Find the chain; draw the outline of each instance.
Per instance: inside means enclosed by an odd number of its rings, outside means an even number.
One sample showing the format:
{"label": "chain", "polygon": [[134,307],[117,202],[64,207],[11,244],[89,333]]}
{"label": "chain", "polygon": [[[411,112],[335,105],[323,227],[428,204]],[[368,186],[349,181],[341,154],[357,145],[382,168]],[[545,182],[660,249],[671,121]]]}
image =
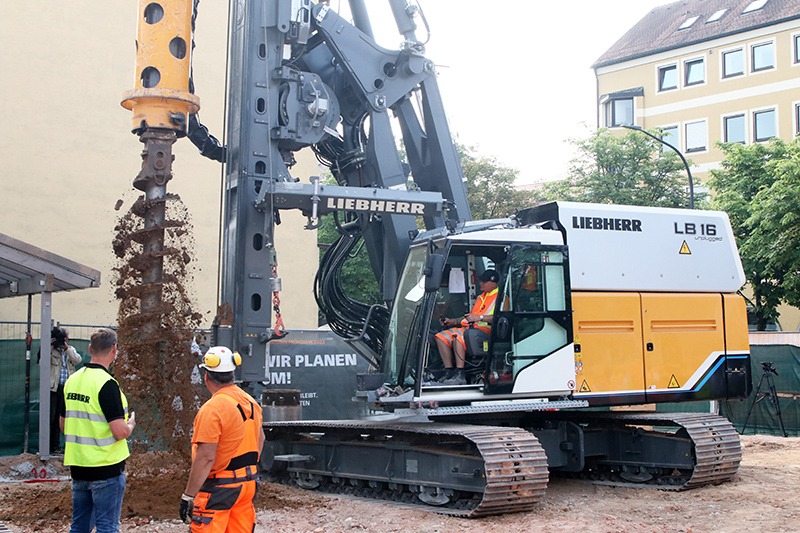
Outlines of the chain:
{"label": "chain", "polygon": [[[272,300],[273,306],[273,310],[275,314],[275,322],[273,330],[275,337],[280,338],[286,335],[285,327],[283,321],[280,308],[280,290],[273,290],[273,296]],[[273,279],[278,279],[277,261],[273,261],[272,273]]]}

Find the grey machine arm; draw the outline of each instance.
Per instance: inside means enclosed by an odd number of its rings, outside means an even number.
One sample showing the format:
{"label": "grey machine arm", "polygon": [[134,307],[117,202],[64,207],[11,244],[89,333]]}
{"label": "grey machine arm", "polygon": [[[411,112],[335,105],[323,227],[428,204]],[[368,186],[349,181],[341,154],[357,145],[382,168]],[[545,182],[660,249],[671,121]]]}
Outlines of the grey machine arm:
{"label": "grey machine arm", "polygon": [[[335,211],[344,244],[363,238],[385,302],[391,302],[411,239],[417,230],[415,215],[421,215],[428,230],[471,218],[458,156],[450,135],[432,61],[423,56],[424,47],[415,37],[417,7],[404,0],[388,0],[403,42],[399,50],[388,50],[375,43],[364,0],[349,0],[355,24],[350,23],[324,3],[315,4],[307,0],[240,0],[232,2],[221,307],[218,317],[219,340],[237,348],[244,357],[241,380],[262,381],[267,372],[267,342],[274,337],[268,298],[275,286],[273,236],[280,209],[300,209],[309,219],[309,227],[314,227],[318,216]],[[331,327],[346,338],[358,332],[377,356],[381,348],[381,317],[366,323],[369,306],[345,301],[342,309],[322,309],[327,314],[347,317],[346,323]],[[290,174],[295,152],[309,146],[329,169],[339,185],[320,185],[316,178],[305,183]],[[408,167],[401,162],[390,113],[399,124]],[[326,294],[325,280],[335,280],[336,276],[321,271],[317,279],[317,294]],[[321,268],[336,269],[336,261],[324,261]]]}

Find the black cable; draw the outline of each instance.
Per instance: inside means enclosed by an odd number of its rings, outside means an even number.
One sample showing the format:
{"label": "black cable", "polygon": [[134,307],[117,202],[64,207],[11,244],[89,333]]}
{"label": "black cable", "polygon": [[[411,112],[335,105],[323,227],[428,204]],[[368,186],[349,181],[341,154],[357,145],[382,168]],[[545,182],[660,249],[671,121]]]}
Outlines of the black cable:
{"label": "black cable", "polygon": [[[350,298],[345,292],[341,284],[341,269],[351,252],[359,243],[362,237],[362,229],[355,223],[342,225],[335,219],[340,236],[328,249],[323,256],[314,282],[314,294],[318,305],[333,332],[346,339],[360,338],[374,351],[379,355],[382,353],[384,339],[389,323],[389,311],[384,305],[372,306]],[[372,307],[373,309],[370,321],[365,327],[366,318]]]}
{"label": "black cable", "polygon": [[[199,120],[198,115],[195,113],[189,115],[188,126],[188,138],[199,150],[203,156],[218,162],[225,162],[226,154],[226,147],[221,144],[216,137],[210,134],[208,129]],[[195,45],[194,36],[199,3],[200,0],[194,0],[191,20],[192,38],[191,47],[194,52]],[[193,80],[193,66],[190,67],[189,86],[189,93],[194,94],[195,90]]]}

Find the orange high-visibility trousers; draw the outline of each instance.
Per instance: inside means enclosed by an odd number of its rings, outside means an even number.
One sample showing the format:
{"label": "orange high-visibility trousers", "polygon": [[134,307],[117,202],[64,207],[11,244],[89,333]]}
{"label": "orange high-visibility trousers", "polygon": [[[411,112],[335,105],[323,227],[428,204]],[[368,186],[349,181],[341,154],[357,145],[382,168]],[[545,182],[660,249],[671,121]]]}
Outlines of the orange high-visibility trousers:
{"label": "orange high-visibility trousers", "polygon": [[245,481],[226,484],[221,483],[208,489],[208,493],[204,490],[205,486],[196,495],[192,512],[191,533],[253,533],[255,529],[255,511],[253,502],[256,492],[256,480]]}

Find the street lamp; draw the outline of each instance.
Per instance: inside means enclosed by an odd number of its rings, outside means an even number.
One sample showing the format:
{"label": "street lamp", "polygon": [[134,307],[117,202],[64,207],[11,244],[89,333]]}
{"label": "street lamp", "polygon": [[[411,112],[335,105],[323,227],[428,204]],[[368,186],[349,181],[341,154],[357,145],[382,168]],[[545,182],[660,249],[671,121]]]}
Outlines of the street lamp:
{"label": "street lamp", "polygon": [[687,173],[689,184],[689,194],[690,192],[689,205],[690,209],[694,209],[694,189],[692,176],[688,162],[679,149],[659,137],[636,125],[630,125],[622,124],[621,126],[624,128],[640,132],[652,138],[673,150],[681,159],[685,167]]}

